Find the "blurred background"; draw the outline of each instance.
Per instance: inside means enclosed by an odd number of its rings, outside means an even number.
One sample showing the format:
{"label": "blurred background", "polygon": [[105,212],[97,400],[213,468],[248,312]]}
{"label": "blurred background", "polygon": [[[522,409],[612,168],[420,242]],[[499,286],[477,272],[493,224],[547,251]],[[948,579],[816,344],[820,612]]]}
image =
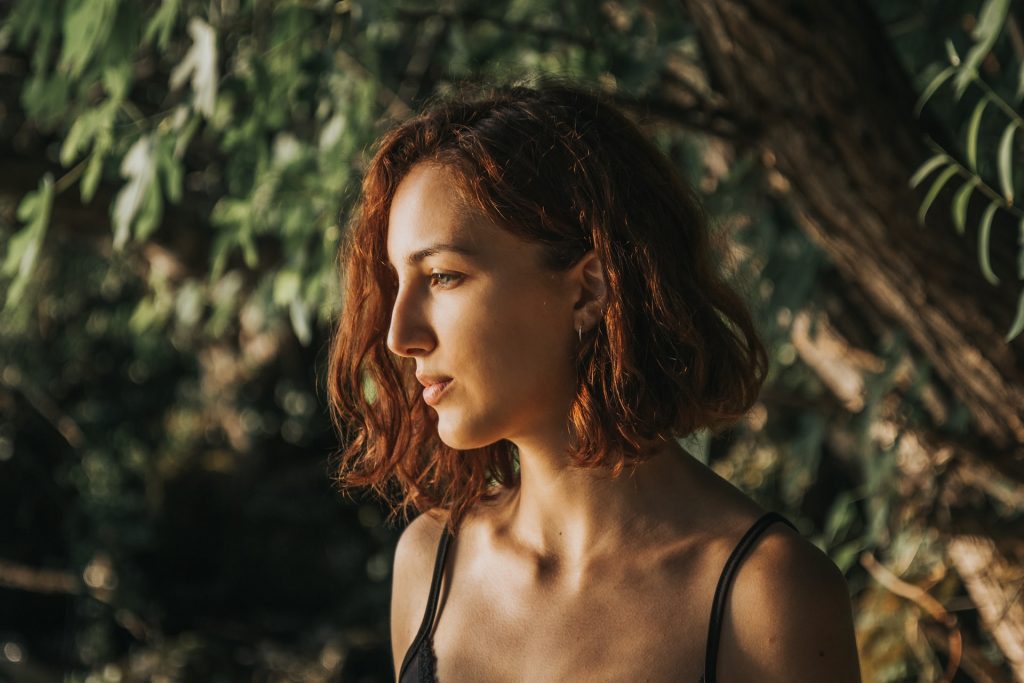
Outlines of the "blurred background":
{"label": "blurred background", "polygon": [[757,405],[737,429],[690,444],[710,466],[769,508],[783,512],[844,571],[850,585],[865,681],[1024,682],[1024,213],[1014,202],[1023,182],[1024,2],[1005,0],[604,0],[362,0],[0,0],[0,681],[391,681],[388,616],[392,552],[400,530],[377,501],[337,493],[330,459],[338,447],[325,404],[326,342],[340,302],[336,255],[373,139],[460,79],[499,80],[560,73],[600,87],[630,114],[698,187],[726,244],[721,265],[750,302],[772,356],[772,372]]}

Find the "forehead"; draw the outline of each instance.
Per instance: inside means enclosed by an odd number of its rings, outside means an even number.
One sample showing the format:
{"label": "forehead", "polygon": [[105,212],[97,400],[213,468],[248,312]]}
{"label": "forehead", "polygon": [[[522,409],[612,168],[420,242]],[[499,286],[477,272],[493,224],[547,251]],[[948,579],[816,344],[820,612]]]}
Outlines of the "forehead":
{"label": "forehead", "polygon": [[392,200],[388,221],[387,252],[392,263],[397,263],[412,253],[439,243],[451,243],[465,246],[481,252],[487,251],[486,244],[502,237],[493,233],[505,233],[477,210],[467,205],[460,193],[455,174],[444,166],[421,164],[413,167],[400,183]]}

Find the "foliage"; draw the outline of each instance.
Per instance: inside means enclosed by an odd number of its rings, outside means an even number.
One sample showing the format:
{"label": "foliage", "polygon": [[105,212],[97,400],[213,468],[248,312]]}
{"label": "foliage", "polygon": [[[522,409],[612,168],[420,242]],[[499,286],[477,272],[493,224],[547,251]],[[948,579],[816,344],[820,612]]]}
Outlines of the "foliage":
{"label": "foliage", "polygon": [[[966,126],[966,165],[935,143],[937,153],[921,165],[909,182],[915,187],[936,170],[942,169],[934,179],[920,206],[918,220],[923,225],[928,210],[946,184],[956,175],[965,179],[952,200],[951,209],[955,227],[960,235],[965,235],[968,204],[976,190],[988,203],[979,221],[977,253],[982,274],[993,286],[999,282],[991,267],[989,242],[995,213],[1000,209],[1018,221],[1020,248],[1017,263],[1017,277],[1024,282],[1024,211],[1014,204],[1015,189],[1020,186],[1020,178],[1014,178],[1013,169],[1020,168],[1019,155],[1014,155],[1014,135],[1018,128],[1024,127],[1024,118],[1007,99],[1019,105],[1024,96],[1024,54],[1017,53],[1017,69],[999,68],[1000,80],[991,87],[980,75],[979,68],[991,52],[1000,36],[1008,32],[1010,0],[985,0],[970,38],[975,41],[962,61],[952,40],[947,39],[945,44],[950,64],[935,75],[923,91],[916,106],[918,114],[932,96],[948,81],[954,83],[954,100],[960,102],[970,86],[975,85],[982,93],[974,104]],[[994,119],[990,114],[987,129],[1003,126],[996,149],[993,174],[990,163],[979,170],[978,149],[984,115],[989,104],[994,104],[1001,114]],[[1022,285],[1016,316],[1006,337],[1008,343],[1024,330],[1024,285]],[[984,180],[981,170],[986,177],[998,176],[999,190]]]}

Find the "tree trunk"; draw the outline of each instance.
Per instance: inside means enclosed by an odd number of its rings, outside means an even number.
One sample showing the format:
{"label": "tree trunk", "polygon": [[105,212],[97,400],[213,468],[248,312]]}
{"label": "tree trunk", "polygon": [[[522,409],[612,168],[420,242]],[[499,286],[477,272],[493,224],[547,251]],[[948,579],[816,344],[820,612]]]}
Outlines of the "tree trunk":
{"label": "tree trunk", "polygon": [[[1024,339],[1004,342],[1019,296],[1015,274],[1017,228],[997,212],[991,237],[992,266],[1001,283],[994,287],[983,278],[978,263],[975,231],[981,202],[968,218],[967,240],[958,236],[949,217],[948,198],[957,186],[951,182],[930,210],[924,229],[915,219],[921,198],[909,188],[909,178],[930,153],[924,141],[928,121],[914,118],[915,89],[900,65],[873,11],[863,1],[683,0],[697,29],[713,98],[737,125],[736,143],[750,145],[766,163],[769,183],[789,208],[799,227],[826,253],[845,282],[842,307],[852,314],[834,317],[842,344],[810,340],[803,325],[794,326],[794,346],[843,406],[857,413],[858,375],[870,370],[875,337],[903,329],[920,355],[929,361],[944,388],[968,408],[974,437],[964,439],[944,427],[948,414],[940,400],[929,408],[932,432],[902,434],[899,445],[900,469],[916,497],[894,516],[915,510],[947,537],[956,536],[948,554],[1019,681],[1024,679],[1018,636],[1024,632],[1024,609],[994,610],[1014,594],[1024,573],[1018,533],[992,533],[989,539],[955,535],[958,529],[985,529],[987,509],[982,499],[1024,489]],[[693,103],[693,90],[666,83],[666,99]],[[882,431],[905,428],[895,410],[882,410]],[[937,127],[927,131],[955,156],[955,147]],[[978,572],[979,552],[999,573]],[[943,491],[945,481],[958,485]]]}

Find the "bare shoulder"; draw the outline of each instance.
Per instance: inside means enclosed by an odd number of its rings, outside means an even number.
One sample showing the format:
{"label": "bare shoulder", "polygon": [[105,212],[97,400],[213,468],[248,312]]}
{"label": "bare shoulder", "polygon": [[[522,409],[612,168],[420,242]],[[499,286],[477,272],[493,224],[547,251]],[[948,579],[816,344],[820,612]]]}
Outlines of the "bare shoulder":
{"label": "bare shoulder", "polygon": [[748,680],[771,682],[834,681],[838,683],[860,683],[860,673],[849,591],[843,574],[823,551],[784,524],[774,524],[762,534],[740,564],[729,597],[722,627],[717,668],[721,682]]}
{"label": "bare shoulder", "polygon": [[436,509],[420,514],[408,524],[399,537],[394,554],[390,611],[390,629],[392,653],[396,679],[403,659],[419,628],[426,608],[434,564],[441,535],[447,519],[447,513]]}

